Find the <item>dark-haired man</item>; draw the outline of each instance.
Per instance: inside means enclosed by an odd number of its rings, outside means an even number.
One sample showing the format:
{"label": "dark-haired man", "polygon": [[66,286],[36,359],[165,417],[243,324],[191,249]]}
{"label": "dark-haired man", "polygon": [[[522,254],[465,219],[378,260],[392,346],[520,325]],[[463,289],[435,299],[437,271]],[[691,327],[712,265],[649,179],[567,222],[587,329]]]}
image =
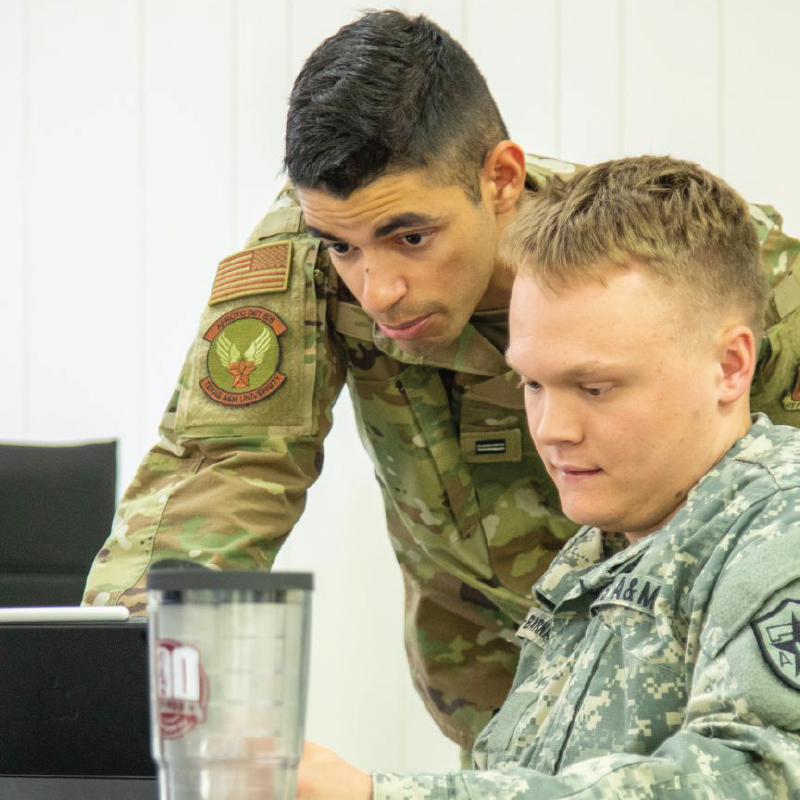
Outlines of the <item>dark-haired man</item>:
{"label": "dark-haired man", "polygon": [[[530,587],[576,529],[559,511],[558,497],[524,424],[522,391],[504,359],[511,276],[496,257],[497,238],[513,217],[522,189],[543,186],[556,172],[571,176],[574,165],[526,156],[509,137],[484,81],[468,54],[444,31],[427,19],[386,11],[367,14],[318,46],[304,66],[293,89],[287,123],[286,166],[291,182],[241,251],[221,261],[198,334],[162,422],[162,441],[148,454],[119,508],[113,532],[92,567],[85,602],[122,603],[144,613],[143,575],[150,562],[178,554],[218,568],[267,569],[304,506],[305,492],[320,471],[322,442],[330,426],[330,409],[345,380],[351,392],[363,443],[371,456],[384,499],[389,533],[404,575],[407,607],[406,643],[416,687],[444,733],[466,748],[504,700],[520,653],[513,632],[529,607]],[[779,408],[785,384],[793,383],[792,349],[777,337],[778,346],[764,367],[760,407]],[[798,244],[781,238],[779,226],[759,210],[766,263],[790,272]],[[784,317],[798,305],[792,283],[779,310]]]}
{"label": "dark-haired man", "polygon": [[568,182],[554,181],[524,208],[508,230],[510,261],[518,267],[511,300],[508,360],[523,380],[529,430],[569,518],[584,525],[533,588],[533,605],[518,633],[524,643],[514,689],[477,741],[474,770],[437,775],[362,774],[323,749],[309,746],[299,773],[298,800],[469,800],[473,798],[606,800],[612,798],[763,800],[795,796],[800,780],[800,610],[800,431],[749,413],[749,394],[763,322],[766,289],[757,239],[746,204],[728,185],[695,165],[663,157],[647,156],[599,164]]}

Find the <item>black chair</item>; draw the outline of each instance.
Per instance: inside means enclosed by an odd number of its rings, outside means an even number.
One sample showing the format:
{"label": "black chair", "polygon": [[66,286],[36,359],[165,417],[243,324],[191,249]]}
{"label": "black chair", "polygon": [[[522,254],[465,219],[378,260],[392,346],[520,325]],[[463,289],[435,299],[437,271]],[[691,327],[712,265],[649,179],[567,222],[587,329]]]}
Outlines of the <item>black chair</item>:
{"label": "black chair", "polygon": [[0,606],[77,605],[80,601],[87,574],[93,559],[108,535],[115,507],[116,487],[116,440],[75,446],[0,445]]}

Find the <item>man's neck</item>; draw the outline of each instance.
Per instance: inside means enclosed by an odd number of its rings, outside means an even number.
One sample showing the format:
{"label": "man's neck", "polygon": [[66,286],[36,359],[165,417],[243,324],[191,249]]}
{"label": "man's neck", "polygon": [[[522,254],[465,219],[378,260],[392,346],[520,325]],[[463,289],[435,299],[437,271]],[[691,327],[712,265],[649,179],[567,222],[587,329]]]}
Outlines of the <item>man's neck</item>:
{"label": "man's neck", "polygon": [[495,268],[486,290],[483,296],[476,307],[475,311],[483,311],[504,309],[508,309],[510,303],[511,293],[514,277],[510,269],[502,265],[498,264]]}
{"label": "man's neck", "polygon": [[[752,420],[749,405],[749,398],[741,398],[748,401],[736,409],[732,409],[729,424],[719,439],[720,443],[715,451],[717,455],[709,467],[698,480],[689,488],[693,488],[734,445],[740,439],[748,432],[752,424]],[[685,502],[685,499],[666,517],[656,530],[639,533],[635,532],[628,532],[624,534],[631,545],[635,545],[643,538],[663,528],[681,508]]]}

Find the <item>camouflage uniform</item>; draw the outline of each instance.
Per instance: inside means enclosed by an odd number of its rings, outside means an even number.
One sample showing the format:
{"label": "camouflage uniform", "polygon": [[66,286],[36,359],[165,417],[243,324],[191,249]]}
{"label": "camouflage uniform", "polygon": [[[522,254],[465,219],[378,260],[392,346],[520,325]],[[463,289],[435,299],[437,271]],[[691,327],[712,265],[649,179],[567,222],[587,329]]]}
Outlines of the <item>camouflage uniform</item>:
{"label": "camouflage uniform", "polygon": [[[521,389],[502,357],[508,340],[506,311],[477,313],[451,347],[425,358],[409,356],[383,335],[338,280],[317,240],[308,234],[293,190],[288,186],[251,236],[245,250],[222,261],[201,326],[161,425],[161,441],[146,457],[121,502],[110,537],[92,566],[84,600],[88,603],[123,603],[144,614],[144,572],[151,562],[177,553],[223,569],[270,569],[280,545],[303,511],[305,493],[322,468],[322,442],[331,425],[331,408],[345,380],[352,395],[361,438],[374,463],[385,504],[389,534],[403,573],[406,592],[406,643],[415,686],[445,734],[466,748],[506,697],[520,653],[513,633],[530,604],[530,588],[577,527],[561,516],[557,497],[527,433]],[[769,270],[790,277],[800,244],[783,236],[775,213],[755,207]],[[795,344],[790,323],[762,372],[763,402],[780,401],[781,382],[793,386]],[[530,156],[529,186],[540,185],[556,172],[572,175],[575,165]],[[789,293],[780,315],[795,313]]]}
{"label": "camouflage uniform", "polygon": [[750,430],[691,491],[684,506],[664,527],[627,548],[625,536],[587,527],[571,540],[534,588],[535,605],[520,630],[525,642],[513,690],[501,710],[479,737],[474,756],[481,770],[436,776],[374,775],[375,800],[450,800],[476,798],[515,800],[635,798],[790,798],[800,794],[800,622],[800,431],[772,424],[761,414]]}

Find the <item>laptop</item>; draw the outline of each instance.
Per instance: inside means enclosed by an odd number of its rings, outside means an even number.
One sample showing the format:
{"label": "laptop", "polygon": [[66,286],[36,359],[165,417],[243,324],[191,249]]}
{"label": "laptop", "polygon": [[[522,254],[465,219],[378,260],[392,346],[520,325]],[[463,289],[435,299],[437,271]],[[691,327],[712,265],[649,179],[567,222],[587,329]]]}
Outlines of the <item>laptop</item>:
{"label": "laptop", "polygon": [[50,621],[20,621],[25,614],[8,623],[0,609],[0,799],[9,800],[159,800],[155,767],[150,750],[147,643],[146,621],[86,621],[77,614],[51,616]]}

